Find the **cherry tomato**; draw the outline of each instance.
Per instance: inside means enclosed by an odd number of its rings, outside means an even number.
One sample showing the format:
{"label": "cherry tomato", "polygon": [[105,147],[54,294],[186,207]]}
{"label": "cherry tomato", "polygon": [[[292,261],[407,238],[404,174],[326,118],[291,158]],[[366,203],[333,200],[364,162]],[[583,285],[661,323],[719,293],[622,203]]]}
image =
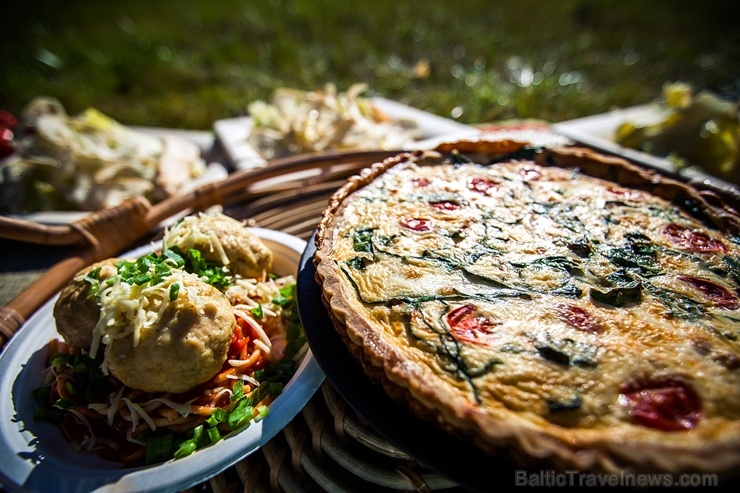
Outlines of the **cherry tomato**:
{"label": "cherry tomato", "polygon": [[687,380],[679,376],[666,376],[651,378],[637,378],[620,385],[620,398],[629,408],[630,415],[639,423],[647,427],[667,431],[682,431],[694,429],[702,417],[702,405],[701,398]]}
{"label": "cherry tomato", "polygon": [[493,330],[495,325],[492,321],[483,316],[476,314],[476,307],[470,303],[459,307],[451,311],[447,315],[447,321],[453,333],[457,339],[475,343],[486,343],[485,338],[494,334]]}
{"label": "cherry tomato", "polygon": [[705,233],[700,231],[694,231],[691,229],[677,224],[671,223],[664,230],[665,234],[678,246],[694,252],[703,253],[722,252],[727,253],[728,249],[720,240],[712,239]]}
{"label": "cherry tomato", "polygon": [[575,305],[565,304],[560,304],[556,309],[559,318],[580,330],[588,332],[597,332],[599,328],[597,319],[584,309]]}
{"label": "cherry tomato", "polygon": [[488,190],[497,188],[499,184],[491,179],[482,177],[474,177],[468,181],[467,187],[471,190],[485,194]]}
{"label": "cherry tomato", "polygon": [[703,294],[707,298],[719,306],[731,310],[737,309],[739,305],[737,297],[724,287],[711,281],[691,276],[685,276],[681,275],[678,279],[691,285]]}
{"label": "cherry tomato", "polygon": [[399,220],[399,224],[403,227],[415,231],[419,232],[430,231],[432,228],[432,221],[428,219],[420,218],[403,218]]}
{"label": "cherry tomato", "polygon": [[444,200],[442,201],[430,202],[430,205],[434,208],[439,210],[452,211],[460,209],[461,207],[459,204],[453,201]]}

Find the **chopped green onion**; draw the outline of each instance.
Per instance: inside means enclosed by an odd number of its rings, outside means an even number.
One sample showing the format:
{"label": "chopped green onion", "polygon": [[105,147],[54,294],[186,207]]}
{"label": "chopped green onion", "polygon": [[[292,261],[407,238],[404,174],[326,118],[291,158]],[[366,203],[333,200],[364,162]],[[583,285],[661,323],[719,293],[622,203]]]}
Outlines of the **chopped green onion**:
{"label": "chopped green onion", "polygon": [[283,384],[279,382],[274,382],[269,384],[268,391],[271,396],[276,396],[280,394],[282,392],[283,388]]}
{"label": "chopped green onion", "polygon": [[201,439],[202,439],[204,430],[204,425],[197,425],[192,431],[192,438],[181,443],[178,448],[173,454],[174,458],[178,459],[189,455],[193,453],[199,447]]}
{"label": "chopped green onion", "polygon": [[216,426],[221,423],[225,423],[228,417],[228,412],[224,409],[218,408],[213,411],[209,417],[207,421],[210,426]]}
{"label": "chopped green onion", "polygon": [[172,452],[173,434],[168,434],[166,435],[157,437],[153,437],[146,441],[145,456],[145,464],[148,465],[159,463],[167,460],[172,457]]}
{"label": "chopped green onion", "polygon": [[228,419],[228,425],[233,431],[241,428],[254,418],[254,414],[253,407],[249,405],[246,399],[243,399],[238,402],[236,407],[230,412]]}
{"label": "chopped green onion", "polygon": [[232,392],[231,401],[233,402],[239,400],[244,395],[243,386],[243,381],[239,380],[240,381],[237,381]]}
{"label": "chopped green onion", "polygon": [[250,310],[251,314],[256,318],[258,319],[262,319],[264,315],[263,308],[262,304],[258,304],[258,305]]}
{"label": "chopped green onion", "polygon": [[74,407],[74,402],[68,399],[64,398],[59,398],[54,404],[54,406],[63,409],[69,409],[73,407]]}
{"label": "chopped green onion", "polygon": [[217,442],[221,439],[221,435],[218,429],[219,428],[212,427],[207,429],[207,433],[211,443],[213,444]]}
{"label": "chopped green onion", "polygon": [[174,302],[177,298],[179,293],[180,287],[179,283],[174,283],[170,286],[169,295],[169,300]]}

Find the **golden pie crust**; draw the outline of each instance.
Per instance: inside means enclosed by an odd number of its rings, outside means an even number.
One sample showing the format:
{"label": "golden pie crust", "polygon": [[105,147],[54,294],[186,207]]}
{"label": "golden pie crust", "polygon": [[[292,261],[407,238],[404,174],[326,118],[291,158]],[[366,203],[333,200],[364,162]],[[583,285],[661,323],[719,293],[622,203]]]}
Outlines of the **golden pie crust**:
{"label": "golden pie crust", "polygon": [[492,454],[510,457],[523,466],[610,472],[712,472],[731,477],[740,462],[740,215],[720,198],[618,159],[575,147],[550,148],[527,154],[527,142],[482,140],[442,144],[434,150],[404,153],[373,166],[351,178],[332,196],[317,230],[314,262],[325,305],[336,329],[369,378],[420,417]]}

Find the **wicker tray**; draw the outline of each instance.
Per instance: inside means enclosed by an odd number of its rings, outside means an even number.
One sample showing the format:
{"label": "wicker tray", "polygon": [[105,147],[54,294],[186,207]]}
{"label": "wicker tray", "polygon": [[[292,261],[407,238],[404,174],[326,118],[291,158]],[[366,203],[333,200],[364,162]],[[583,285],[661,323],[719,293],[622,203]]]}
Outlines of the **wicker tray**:
{"label": "wicker tray", "polygon": [[194,493],[204,491],[226,493],[234,491],[257,492],[320,492],[339,493],[350,492],[375,493],[409,491],[425,492],[438,491],[456,492],[464,490],[448,479],[423,467],[379,436],[356,416],[327,381],[298,416],[277,436],[262,447],[259,452],[248,457],[214,478],[187,491]]}

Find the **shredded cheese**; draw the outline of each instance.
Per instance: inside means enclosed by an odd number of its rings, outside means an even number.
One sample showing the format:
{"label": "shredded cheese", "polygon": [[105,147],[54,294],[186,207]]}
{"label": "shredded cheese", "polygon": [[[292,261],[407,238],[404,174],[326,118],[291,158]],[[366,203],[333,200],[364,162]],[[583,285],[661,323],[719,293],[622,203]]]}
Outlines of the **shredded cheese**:
{"label": "shredded cheese", "polygon": [[147,424],[152,431],[156,430],[156,424],[146,411],[142,407],[140,404],[134,402],[127,398],[123,398],[123,400],[126,404],[131,414],[132,419],[132,423],[131,428],[134,429],[137,427],[138,421],[138,417],[141,417]]}
{"label": "shredded cheese", "polygon": [[177,245],[184,253],[194,248],[201,249],[203,245],[207,245],[211,253],[216,253],[221,263],[225,266],[229,264],[230,260],[227,255],[222,243],[216,234],[209,226],[214,220],[228,217],[219,212],[215,211],[210,213],[205,213],[201,212],[197,215],[188,216],[165,230],[163,242],[165,248],[170,248]]}
{"label": "shredded cheese", "polygon": [[155,398],[143,403],[144,408],[145,407],[153,403],[160,403],[176,411],[183,417],[187,417],[190,413],[190,404],[196,400],[196,398],[191,399],[183,404],[177,403],[169,399],[162,397]]}
{"label": "shredded cheese", "polygon": [[89,421],[83,414],[78,411],[74,409],[70,409],[69,413],[76,418],[77,421],[85,426],[88,431],[89,435],[87,434],[80,445],[81,447],[85,447],[88,452],[92,451],[92,448],[95,444],[96,436],[92,429],[91,425]]}
{"label": "shredded cheese", "polygon": [[246,321],[255,332],[259,338],[255,343],[262,342],[263,345],[267,347],[267,352],[268,354],[271,346],[271,341],[269,337],[266,333],[261,325],[250,316],[245,313],[246,312],[239,311],[239,314],[235,309],[235,315],[239,316],[242,320]]}
{"label": "shredded cheese", "polygon": [[[157,324],[170,302],[170,287],[177,283],[181,287],[177,298],[185,297],[195,306],[199,314],[203,314],[206,306],[216,302],[199,295],[198,288],[194,286],[196,277],[178,269],[173,269],[170,274],[159,283],[154,285],[131,285],[121,280],[120,274],[111,285],[104,288],[100,293],[101,315],[93,331],[93,340],[90,351],[91,357],[95,358],[101,344],[109,344],[114,340],[132,336],[134,348],[139,345],[143,331]],[[102,367],[103,373],[108,374],[108,355],[106,351]]]}
{"label": "shredded cheese", "polygon": [[120,405],[123,394],[124,387],[121,387],[118,392],[114,397],[111,402],[110,408],[108,412],[107,416],[108,426],[112,426],[115,415]]}
{"label": "shredded cheese", "polygon": [[228,379],[239,380],[245,381],[249,383],[255,387],[255,388],[259,386],[259,382],[255,379],[254,378],[249,376],[250,375],[243,374],[237,375],[229,374],[225,377]]}

